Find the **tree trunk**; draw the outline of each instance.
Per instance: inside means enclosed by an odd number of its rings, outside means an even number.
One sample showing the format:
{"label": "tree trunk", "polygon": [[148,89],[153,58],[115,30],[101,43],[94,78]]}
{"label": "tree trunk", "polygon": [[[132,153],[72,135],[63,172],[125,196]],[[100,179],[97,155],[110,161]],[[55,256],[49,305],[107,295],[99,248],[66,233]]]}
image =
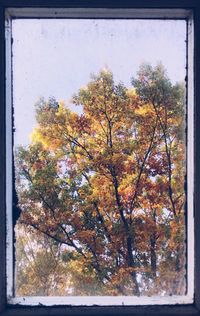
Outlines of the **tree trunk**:
{"label": "tree trunk", "polygon": [[154,231],[153,233],[150,237],[150,241],[151,251],[150,249],[151,255],[151,273],[153,278],[157,277],[156,276],[157,264],[156,247],[156,234]]}
{"label": "tree trunk", "polygon": [[[135,268],[135,263],[132,251],[133,251],[132,248],[133,241],[131,236],[128,236],[127,239],[128,259],[127,257],[128,261],[128,266],[134,268]],[[135,287],[133,290],[133,294],[137,296],[140,296],[140,292],[138,283],[137,278],[136,272],[134,271],[132,271],[131,274],[132,279],[134,283]]]}

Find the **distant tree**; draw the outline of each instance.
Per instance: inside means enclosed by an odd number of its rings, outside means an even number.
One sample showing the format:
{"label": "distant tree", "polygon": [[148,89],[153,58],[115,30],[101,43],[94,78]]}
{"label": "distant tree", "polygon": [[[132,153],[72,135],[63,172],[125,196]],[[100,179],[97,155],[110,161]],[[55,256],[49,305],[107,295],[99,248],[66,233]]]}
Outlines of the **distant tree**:
{"label": "distant tree", "polygon": [[27,227],[18,223],[16,226],[17,243],[16,252],[16,291],[17,295],[26,296],[32,296],[65,295],[69,294],[70,282],[70,278],[68,275],[64,261],[62,261],[61,253],[63,253],[61,244],[57,244],[51,239],[43,235],[38,234],[35,230]]}
{"label": "distant tree", "polygon": [[[73,112],[61,103],[55,107],[55,101],[41,102],[36,105],[37,126],[34,130],[31,143],[27,148],[19,147],[16,153],[17,188],[21,213],[20,222],[33,228],[41,234],[68,248],[65,257],[66,265],[71,272],[73,295],[125,295],[176,295],[183,294],[185,290],[185,252],[184,207],[185,203],[184,180],[186,170],[185,165],[185,138],[184,87],[180,84],[173,85],[168,78],[162,65],[158,65],[154,68],[149,65],[141,65],[137,78],[132,79],[133,88],[128,89],[122,84],[115,84],[112,73],[104,69],[73,97],[73,103],[83,108],[82,115]],[[72,272],[78,270],[77,274]]]}

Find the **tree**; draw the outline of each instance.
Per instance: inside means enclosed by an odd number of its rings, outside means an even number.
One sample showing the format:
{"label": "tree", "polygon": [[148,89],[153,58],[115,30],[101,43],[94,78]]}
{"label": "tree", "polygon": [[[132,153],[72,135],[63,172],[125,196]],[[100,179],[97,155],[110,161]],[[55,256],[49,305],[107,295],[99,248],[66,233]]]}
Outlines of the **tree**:
{"label": "tree", "polygon": [[[58,104],[55,100],[41,101],[36,106],[37,126],[34,130],[31,144],[26,148],[19,147],[16,153],[17,189],[21,213],[20,222],[33,228],[59,244],[67,247],[69,253],[66,265],[69,267],[78,266],[83,280],[81,290],[77,292],[77,278],[74,274],[73,292],[79,295],[90,295],[92,287],[98,295],[124,295],[183,294],[185,290],[184,253],[185,249],[184,214],[185,197],[184,188],[185,167],[184,108],[184,87],[180,84],[172,85],[161,64],[153,68],[149,65],[142,65],[136,79],[132,79],[133,89],[128,89],[121,83],[115,85],[112,73],[105,69],[96,76],[92,76],[91,81],[73,97],[73,103],[82,109],[83,114],[74,113],[62,103]],[[91,285],[89,290],[85,285],[84,277],[88,277],[86,282]],[[81,278],[77,277],[80,285]]]}
{"label": "tree", "polygon": [[36,231],[33,228],[22,225],[18,223],[16,227],[17,242],[16,253],[16,265],[15,269],[16,275],[16,294],[22,296],[33,296],[64,295],[70,294],[70,279],[69,270],[67,270],[61,255],[63,252],[61,244],[58,244],[44,235],[42,236]]}

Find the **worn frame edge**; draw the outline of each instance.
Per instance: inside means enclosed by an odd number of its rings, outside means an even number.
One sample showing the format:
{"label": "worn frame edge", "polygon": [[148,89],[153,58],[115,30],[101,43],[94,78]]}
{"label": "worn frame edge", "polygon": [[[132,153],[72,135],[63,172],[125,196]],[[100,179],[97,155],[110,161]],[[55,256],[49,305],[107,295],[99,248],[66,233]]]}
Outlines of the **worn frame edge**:
{"label": "worn frame edge", "polygon": [[[91,315],[95,312],[96,315],[123,315],[135,313],[133,315],[153,314],[174,315],[178,313],[182,315],[200,315],[200,307],[199,298],[197,303],[197,299],[200,295],[199,291],[195,297],[195,303],[190,305],[160,306],[129,306],[123,307],[119,306],[116,311],[116,306],[85,306],[79,307],[75,306],[43,307],[22,307],[14,306],[6,305],[6,298],[4,294],[5,280],[4,281],[5,263],[3,261],[3,269],[0,273],[0,283],[2,283],[0,289],[0,295],[1,299],[0,304],[0,309],[4,305],[4,315],[32,315],[36,313],[39,315],[44,315],[51,314],[62,315],[66,314],[71,315]],[[0,95],[2,94],[1,102],[2,102],[0,110],[1,129],[2,133],[0,132],[2,145],[1,155],[0,176],[2,172],[0,187],[0,189],[2,184],[2,189],[0,193],[2,196],[1,203],[2,211],[5,212],[5,136],[5,71],[2,71],[0,75],[1,80]],[[196,116],[195,127],[197,127],[198,119],[200,115],[200,111],[197,106],[197,103],[200,98],[200,94],[197,90],[198,82],[200,82],[200,75],[198,75],[200,69],[197,65],[197,55],[200,56],[199,52],[200,50],[199,43],[195,43],[195,55],[194,62],[196,71],[194,72],[195,78],[195,112]],[[5,57],[4,26],[4,9],[1,5],[0,10],[0,21],[1,25],[0,38],[1,43],[0,50],[0,64],[3,70],[5,69]],[[0,252],[3,258],[5,254],[5,221],[2,219],[0,229],[1,227],[0,235],[1,239]],[[198,146],[197,142],[200,137],[195,136],[195,167],[197,167],[198,171],[195,176],[195,182],[197,186],[200,170],[200,165],[197,158],[197,150]],[[200,7],[195,12],[195,38],[197,42],[197,34],[200,29],[200,23],[197,23],[200,16]],[[195,268],[196,274],[199,274],[198,269],[200,260],[199,259],[200,256],[196,241],[195,248],[197,252]],[[197,241],[200,239],[196,222],[195,236]],[[195,217],[200,224],[200,215],[195,211]],[[197,205],[198,195],[196,191],[195,200],[195,205]],[[196,288],[199,289],[197,280],[200,278],[195,277]]]}

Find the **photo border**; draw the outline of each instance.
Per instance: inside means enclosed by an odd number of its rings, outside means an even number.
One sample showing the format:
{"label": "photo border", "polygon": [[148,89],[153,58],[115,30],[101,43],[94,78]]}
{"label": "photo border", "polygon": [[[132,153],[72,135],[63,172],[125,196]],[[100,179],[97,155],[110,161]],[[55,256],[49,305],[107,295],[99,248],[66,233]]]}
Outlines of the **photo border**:
{"label": "photo border", "polygon": [[[200,92],[198,88],[200,81],[200,67],[198,61],[200,57],[200,44],[198,39],[200,32],[200,6],[198,1],[166,1],[135,1],[114,1],[100,2],[96,1],[92,4],[88,1],[54,1],[38,1],[29,0],[28,4],[24,1],[19,1],[0,1],[0,43],[0,66],[2,70],[0,74],[0,93],[1,97],[0,116],[0,140],[1,144],[0,159],[0,209],[2,216],[0,223],[0,237],[1,241],[0,246],[1,268],[0,279],[0,308],[7,315],[26,315],[35,315],[35,313],[43,315],[49,314],[64,315],[62,314],[73,315],[92,315],[95,311],[95,315],[125,315],[129,313],[134,313],[134,315],[152,314],[156,315],[161,314],[166,315],[171,314],[181,313],[181,315],[198,315],[200,306],[200,272],[200,250],[198,246],[200,239],[200,215],[197,209],[200,197],[198,186],[200,175],[200,164],[198,160],[198,151],[200,139],[200,129],[197,128],[199,124],[200,114],[199,106],[197,106],[200,101]],[[19,12],[23,12],[23,7],[33,8],[37,11],[37,7],[46,7],[48,11],[56,7],[73,9],[75,7],[80,11],[84,8],[90,8],[96,11],[102,7],[107,11],[111,8],[115,8],[121,10],[139,8],[145,8],[151,10],[173,9],[182,12],[188,9],[192,10],[194,14],[194,65],[190,71],[194,78],[194,89],[192,88],[191,92],[194,97],[195,114],[194,139],[195,182],[194,192],[195,196],[195,225],[194,229],[195,235],[195,299],[194,304],[169,306],[170,305],[162,306],[113,306],[106,307],[102,306],[78,307],[73,306],[43,307],[15,307],[6,303],[6,266],[5,253],[6,241],[5,237],[6,227],[5,211],[6,207],[6,181],[10,181],[6,177],[6,156],[5,151],[8,146],[6,143],[6,99],[7,94],[5,82],[7,78],[5,72],[5,47],[4,34],[5,28],[4,21],[5,9],[8,7],[16,7]],[[191,89],[188,86],[188,93]]]}

